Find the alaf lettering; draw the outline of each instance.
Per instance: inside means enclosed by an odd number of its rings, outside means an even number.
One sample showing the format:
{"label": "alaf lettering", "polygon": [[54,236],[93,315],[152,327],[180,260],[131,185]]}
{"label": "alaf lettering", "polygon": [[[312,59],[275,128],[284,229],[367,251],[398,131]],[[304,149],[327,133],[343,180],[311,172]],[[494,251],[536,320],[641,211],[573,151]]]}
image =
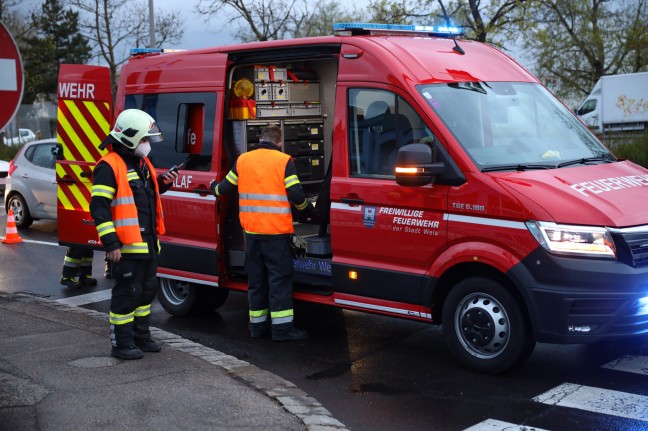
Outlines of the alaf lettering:
{"label": "alaf lettering", "polygon": [[173,186],[177,188],[189,188],[189,186],[192,182],[192,176],[190,175],[181,175],[183,176],[178,176],[174,181]]}
{"label": "alaf lettering", "polygon": [[91,99],[95,97],[94,93],[95,85],[91,83],[58,83],[58,93],[60,98],[67,99]]}

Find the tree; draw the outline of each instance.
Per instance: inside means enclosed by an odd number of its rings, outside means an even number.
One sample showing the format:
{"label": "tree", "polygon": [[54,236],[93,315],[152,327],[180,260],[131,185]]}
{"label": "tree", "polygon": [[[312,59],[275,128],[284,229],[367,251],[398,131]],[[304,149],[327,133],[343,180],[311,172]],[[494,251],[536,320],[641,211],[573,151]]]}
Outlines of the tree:
{"label": "tree", "polygon": [[416,22],[421,17],[427,17],[429,13],[428,1],[413,2],[406,0],[397,1],[389,0],[376,0],[369,3],[368,11],[370,16],[367,21],[374,23],[409,24]]}
{"label": "tree", "polygon": [[243,42],[273,40],[300,37],[331,35],[333,31],[332,26],[334,22],[361,19],[365,14],[357,10],[345,13],[337,0],[325,0],[321,2],[315,3],[310,0],[199,0],[196,10],[209,20],[215,17],[228,19],[238,24],[235,34],[236,38]]}
{"label": "tree", "polygon": [[91,57],[91,49],[86,38],[78,33],[78,13],[70,9],[64,10],[60,0],[46,0],[42,5],[40,14],[32,14],[32,25],[36,32],[33,36],[26,38],[23,54],[25,77],[25,89],[23,97],[23,103],[32,103],[39,97],[55,101],[59,67],[63,63],[86,63]]}
{"label": "tree", "polygon": [[648,69],[648,0],[627,0],[614,2],[607,0],[541,0],[536,13],[539,25],[526,39],[525,47],[537,61],[537,73],[559,82],[556,92],[563,97],[588,95],[597,80],[603,75],[643,71]]}
{"label": "tree", "polygon": [[355,22],[364,21],[365,13],[357,10],[347,11],[343,10],[341,4],[335,0],[331,0],[318,3],[312,7],[312,2],[307,0],[302,0],[298,7],[296,6],[291,13],[286,25],[288,34],[295,38],[331,35],[333,32],[333,25],[338,22]]}
{"label": "tree", "polygon": [[217,15],[222,20],[224,16],[234,22],[242,23],[236,33],[236,37],[243,42],[247,42],[255,40],[260,41],[282,39],[286,31],[284,27],[289,19],[291,11],[297,0],[214,0],[199,0],[196,9],[200,14],[205,15],[208,20]]}
{"label": "tree", "polygon": [[0,20],[9,31],[19,47],[22,50],[24,38],[32,33],[31,27],[22,15],[17,12],[17,7],[21,2],[18,0],[0,0]]}
{"label": "tree", "polygon": [[[119,67],[127,60],[130,48],[146,45],[149,39],[148,28],[148,10],[145,4],[141,3],[134,4],[127,0],[66,0],[70,4],[82,12],[81,31],[95,46],[94,55],[108,66],[110,72],[112,90],[117,88]],[[155,16],[156,28],[156,48],[164,44],[179,42],[184,32],[183,27],[183,20],[179,11],[171,11],[167,12],[157,11]]]}
{"label": "tree", "polygon": [[533,3],[529,0],[499,0],[487,2],[483,6],[480,0],[459,1],[456,8],[459,20],[473,40],[491,43],[500,47],[504,47],[505,41],[516,40],[520,30],[526,29],[526,24],[531,23],[529,15],[529,6]]}

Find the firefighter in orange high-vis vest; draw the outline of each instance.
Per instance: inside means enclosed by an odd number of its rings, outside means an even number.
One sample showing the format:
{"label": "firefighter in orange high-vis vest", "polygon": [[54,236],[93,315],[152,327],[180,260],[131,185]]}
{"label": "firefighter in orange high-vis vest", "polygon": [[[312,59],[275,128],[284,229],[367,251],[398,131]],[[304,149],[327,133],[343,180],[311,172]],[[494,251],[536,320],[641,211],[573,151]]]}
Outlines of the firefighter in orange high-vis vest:
{"label": "firefighter in orange high-vis vest", "polygon": [[296,173],[296,167],[290,156],[282,152],[282,133],[279,127],[271,125],[263,129],[260,142],[257,148],[239,156],[235,165],[220,183],[212,182],[211,188],[216,197],[239,189],[239,216],[246,238],[246,268],[248,276],[249,326],[252,338],[258,338],[271,332],[274,341],[291,341],[302,340],[308,337],[307,331],[295,327],[292,297],[293,287],[293,258],[290,245],[290,237],[294,231],[291,204],[306,218],[315,211],[311,204],[307,201]]}
{"label": "firefighter in orange high-vis vest", "polygon": [[100,147],[111,145],[112,149],[97,162],[93,175],[92,197],[90,211],[106,254],[106,258],[112,265],[113,286],[110,306],[111,356],[125,359],[138,359],[143,357],[143,352],[160,352],[161,346],[152,339],[149,328],[150,310],[158,282],[156,276],[159,247],[158,236],[164,233],[164,227],[160,194],[169,189],[177,176],[177,172],[170,172],[157,176],[154,168],[147,157],[151,149],[150,143],[162,141],[162,136],[153,118],[142,110],[128,109],[119,114],[113,129]]}

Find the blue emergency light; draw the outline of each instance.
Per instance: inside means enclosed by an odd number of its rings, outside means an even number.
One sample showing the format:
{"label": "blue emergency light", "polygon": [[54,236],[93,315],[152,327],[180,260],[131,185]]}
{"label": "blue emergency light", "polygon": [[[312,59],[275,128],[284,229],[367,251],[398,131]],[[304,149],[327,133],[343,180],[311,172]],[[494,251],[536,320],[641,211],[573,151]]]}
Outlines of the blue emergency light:
{"label": "blue emergency light", "polygon": [[334,32],[342,32],[351,33],[352,35],[367,34],[394,33],[418,35],[437,36],[451,36],[462,35],[463,32],[461,28],[454,26],[440,25],[442,26],[426,25],[387,24],[375,23],[334,23],[333,28]]}
{"label": "blue emergency light", "polygon": [[637,312],[636,315],[648,315],[648,296],[641,298],[636,301],[637,308]]}
{"label": "blue emergency light", "polygon": [[140,55],[144,54],[161,53],[165,51],[161,48],[131,48],[130,53],[130,55]]}

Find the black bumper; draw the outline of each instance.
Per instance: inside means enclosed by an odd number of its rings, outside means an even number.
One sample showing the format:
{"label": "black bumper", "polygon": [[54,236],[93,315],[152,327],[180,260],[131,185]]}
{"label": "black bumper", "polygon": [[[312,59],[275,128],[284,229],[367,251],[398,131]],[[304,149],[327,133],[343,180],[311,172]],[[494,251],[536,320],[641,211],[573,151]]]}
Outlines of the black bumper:
{"label": "black bumper", "polygon": [[648,266],[634,267],[620,261],[581,258],[561,257],[549,254],[543,248],[538,248],[525,259],[509,271],[509,275],[519,287],[529,312],[536,339],[541,342],[564,343],[585,343],[616,339],[648,333]]}

